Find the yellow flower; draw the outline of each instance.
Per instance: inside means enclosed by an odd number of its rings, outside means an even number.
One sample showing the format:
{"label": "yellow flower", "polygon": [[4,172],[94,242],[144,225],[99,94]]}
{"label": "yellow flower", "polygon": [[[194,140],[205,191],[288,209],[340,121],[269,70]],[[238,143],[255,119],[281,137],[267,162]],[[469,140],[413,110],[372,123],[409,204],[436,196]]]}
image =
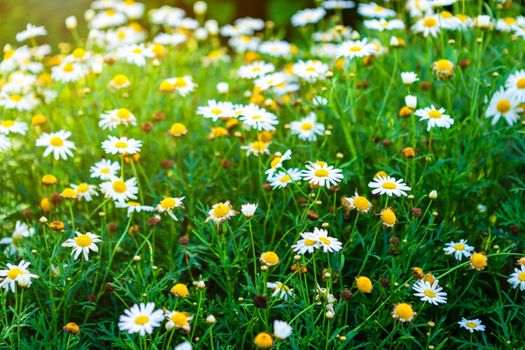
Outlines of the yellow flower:
{"label": "yellow flower", "polygon": [[363,293],[371,293],[373,286],[371,281],[368,277],[364,276],[360,276],[356,278],[356,283],[358,290],[362,292]]}
{"label": "yellow flower", "polygon": [[273,340],[272,336],[268,333],[264,332],[261,332],[255,337],[254,342],[255,346],[261,349],[267,349],[273,346]]}
{"label": "yellow flower", "polygon": [[471,267],[480,271],[486,268],[487,264],[487,258],[484,252],[479,253],[475,252],[471,255],[470,261]]}
{"label": "yellow flower", "polygon": [[186,285],[181,283],[176,283],[171,289],[171,293],[175,295],[176,296],[182,297],[186,297],[190,294]]}

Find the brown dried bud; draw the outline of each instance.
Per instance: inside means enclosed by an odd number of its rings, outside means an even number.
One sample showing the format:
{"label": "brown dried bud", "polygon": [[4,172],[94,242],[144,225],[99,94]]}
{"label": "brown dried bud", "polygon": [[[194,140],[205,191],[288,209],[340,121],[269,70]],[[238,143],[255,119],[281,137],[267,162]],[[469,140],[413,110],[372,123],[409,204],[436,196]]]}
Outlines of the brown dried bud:
{"label": "brown dried bud", "polygon": [[220,162],[224,169],[228,169],[232,166],[233,162],[231,160],[227,159],[224,159],[220,161]]}
{"label": "brown dried bud", "polygon": [[329,188],[330,191],[335,193],[336,192],[340,190],[338,189],[340,189],[338,185],[335,185]]}
{"label": "brown dried bud", "polygon": [[165,119],[165,114],[162,112],[154,112],[152,116],[152,120],[157,121],[161,121]]}
{"label": "brown dried bud", "polygon": [[309,210],[308,213],[308,217],[312,220],[318,220],[319,218],[319,214],[318,214],[314,211],[313,210]]}
{"label": "brown dried bud", "polygon": [[263,186],[262,185],[264,191],[268,192],[272,191],[272,187],[271,187],[270,183],[264,183]]}
{"label": "brown dried bud", "polygon": [[395,246],[398,246],[400,242],[399,238],[396,236],[392,236],[389,240],[389,242]]}
{"label": "brown dried bud", "polygon": [[187,245],[189,242],[189,237],[186,235],[181,236],[178,240],[178,243],[182,245]]}
{"label": "brown dried bud", "polygon": [[62,221],[54,221],[49,224],[49,226],[50,228],[55,231],[60,231],[64,230],[65,225],[64,224]]}
{"label": "brown dried bud", "polygon": [[387,278],[382,278],[380,282],[382,286],[383,287],[385,288],[389,288],[390,286],[390,280]]}
{"label": "brown dried bud", "polygon": [[114,288],[111,283],[106,283],[104,289],[105,293],[110,293],[114,291]]}
{"label": "brown dried bud", "polygon": [[174,162],[172,160],[166,159],[160,162],[161,167],[166,168],[164,169],[169,169],[173,167],[174,166]]}
{"label": "brown dried bud", "polygon": [[513,226],[512,224],[509,228],[512,233],[517,234],[521,231],[520,230],[519,226],[513,224]]}
{"label": "brown dried bud", "polygon": [[118,229],[118,225],[114,223],[108,223],[107,226],[107,231],[110,232],[116,232]]}
{"label": "brown dried bud", "polygon": [[297,202],[299,206],[303,206],[307,204],[308,204],[308,199],[304,198],[305,197],[302,197],[298,198]]}
{"label": "brown dried bud", "polygon": [[417,217],[421,217],[422,215],[422,209],[420,208],[412,208],[411,211],[412,216]]}
{"label": "brown dried bud", "polygon": [[263,295],[254,295],[253,302],[254,302],[254,306],[258,308],[266,308],[267,306],[267,297]]}
{"label": "brown dried bud", "polygon": [[161,219],[159,217],[155,216],[151,217],[150,217],[147,222],[150,227],[151,225],[151,227],[155,226],[161,222]]}
{"label": "brown dried bud", "polygon": [[88,302],[96,302],[97,298],[96,295],[90,295],[87,299]]}
{"label": "brown dried bud", "polygon": [[32,211],[29,209],[25,209],[22,211],[22,215],[26,217],[27,218],[31,218],[33,215]]}
{"label": "brown dried bud", "polygon": [[341,300],[349,301],[352,296],[353,295],[351,291],[347,289],[340,291],[340,296]]}
{"label": "brown dried bud", "polygon": [[425,81],[421,82],[420,86],[422,90],[427,90],[431,89],[433,84],[431,83],[433,82],[428,81]]}
{"label": "brown dried bud", "polygon": [[472,61],[470,60],[472,59],[466,58],[461,60],[460,59],[459,65],[461,69],[464,69],[470,66]]}
{"label": "brown dried bud", "polygon": [[383,139],[381,142],[384,147],[389,147],[392,143],[393,142],[389,139]]}
{"label": "brown dried bud", "polygon": [[60,193],[56,192],[53,192],[50,196],[49,198],[52,203],[56,204],[60,203],[62,199],[61,198]]}
{"label": "brown dried bud", "polygon": [[152,122],[148,121],[141,123],[140,127],[143,132],[147,133],[151,132],[154,126],[154,124]]}

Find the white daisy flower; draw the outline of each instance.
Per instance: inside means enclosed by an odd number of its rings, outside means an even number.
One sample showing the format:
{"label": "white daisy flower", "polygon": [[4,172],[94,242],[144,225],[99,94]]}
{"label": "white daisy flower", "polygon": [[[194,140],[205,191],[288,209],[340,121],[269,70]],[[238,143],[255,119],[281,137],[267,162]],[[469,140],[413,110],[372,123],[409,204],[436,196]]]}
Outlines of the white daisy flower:
{"label": "white daisy flower", "polygon": [[252,204],[252,203],[241,204],[241,211],[243,215],[247,218],[249,218],[253,217],[258,207],[258,204],[256,203]]}
{"label": "white daisy flower", "polygon": [[22,31],[16,34],[16,37],[15,37],[18,42],[22,42],[35,37],[39,36],[43,36],[47,35],[47,32],[44,26],[37,26],[33,25],[29,22],[26,26],[25,30]]}
{"label": "white daisy flower", "polygon": [[76,148],[73,142],[68,140],[71,135],[71,132],[62,130],[54,133],[45,133],[40,136],[36,141],[36,147],[46,147],[43,155],[45,157],[52,153],[56,160],[62,159],[66,159],[71,156],[73,156],[73,152],[71,150]]}
{"label": "white daisy flower", "polygon": [[358,5],[358,13],[363,16],[366,17],[385,18],[392,17],[396,16],[396,11],[380,6],[374,2],[369,3],[362,3]]}
{"label": "white daisy flower", "polygon": [[124,202],[130,199],[137,199],[136,194],[138,193],[138,189],[135,177],[125,180],[121,178],[114,177],[108,181],[100,184],[100,189],[104,194],[106,198],[110,198],[117,202]]}
{"label": "white daisy flower", "polygon": [[414,295],[421,298],[421,301],[425,301],[430,303],[434,305],[438,305],[438,304],[447,302],[447,293],[442,291],[443,288],[438,286],[438,282],[436,279],[432,284],[424,280],[418,280],[413,286],[414,291],[415,291]]}
{"label": "white daisy flower", "polygon": [[454,121],[449,115],[445,114],[445,108],[437,108],[432,105],[428,107],[421,109],[416,110],[414,114],[417,116],[419,116],[421,121],[427,120],[428,122],[427,127],[427,131],[434,127],[448,128],[455,123]]}
{"label": "white daisy flower", "polygon": [[338,251],[342,249],[342,244],[338,239],[328,236],[328,231],[323,229],[314,228],[314,234],[317,235],[317,240],[318,240],[320,244],[320,248],[322,248],[325,253],[337,252]]}
{"label": "white daisy flower", "polygon": [[376,53],[377,47],[373,44],[368,43],[368,39],[365,38],[361,40],[350,41],[346,41],[339,45],[337,51],[337,57],[343,57],[351,59],[355,57],[359,58],[372,55]]}
{"label": "white daisy flower", "polygon": [[514,100],[521,102],[525,102],[525,70],[521,70],[516,72],[509,76],[507,80],[505,85],[507,94]]}
{"label": "white daisy flower", "polygon": [[301,27],[310,24],[314,24],[318,22],[326,15],[326,11],[322,8],[317,8],[313,9],[304,9],[299,11],[292,16],[291,21],[292,25],[296,27]]}
{"label": "white daisy flower", "polygon": [[209,100],[207,106],[199,106],[197,110],[197,114],[209,119],[216,121],[220,118],[226,118],[235,117],[233,104],[230,102],[220,102],[213,100]]}
{"label": "white daisy flower", "polygon": [[505,32],[511,32],[515,31],[520,28],[520,27],[516,18],[510,17],[506,17],[502,18],[499,18],[496,23],[496,28],[498,31]]}
{"label": "white daisy flower", "polygon": [[492,125],[496,125],[502,116],[510,127],[512,125],[519,120],[519,112],[521,112],[521,108],[519,106],[512,93],[507,90],[504,90],[502,86],[502,88],[494,93],[491,99],[485,114],[486,118],[493,118]]}
{"label": "white daisy flower", "polygon": [[240,120],[247,126],[260,131],[271,131],[275,130],[275,127],[279,122],[277,118],[274,114],[267,111],[265,109],[253,104],[250,104],[242,109]]}
{"label": "white daisy flower", "polygon": [[403,181],[403,179],[396,180],[395,178],[388,176],[384,177],[382,176],[378,176],[373,179],[373,181],[369,182],[368,186],[373,189],[371,194],[381,194],[379,195],[387,194],[390,198],[390,196],[394,195],[398,197],[403,196],[407,196],[407,192],[411,190]]}
{"label": "white daisy flower", "polygon": [[278,153],[276,153],[274,157],[272,159],[270,164],[270,168],[265,171],[265,173],[267,176],[267,180],[268,180],[272,179],[277,169],[282,168],[284,160],[285,161],[291,159],[291,154],[292,154],[291,150],[287,150],[284,154]]}
{"label": "white daisy flower", "polygon": [[19,264],[15,265],[7,263],[7,269],[3,270],[0,270],[0,277],[4,277],[2,282],[0,283],[0,287],[6,290],[10,289],[14,293],[15,293],[17,285],[20,287],[26,288],[30,286],[32,281],[30,280],[33,278],[40,278],[36,275],[31,273],[28,269],[30,263],[23,260],[21,260]]}
{"label": "white daisy flower", "polygon": [[142,143],[140,140],[136,140],[131,138],[123,137],[118,138],[113,136],[109,136],[107,140],[102,142],[102,147],[106,153],[113,154],[134,154],[141,151]]}
{"label": "white daisy flower", "polygon": [[174,350],[192,350],[193,348],[190,342],[186,341],[183,342],[175,346]]}
{"label": "white daisy flower", "polygon": [[462,327],[466,329],[471,333],[475,331],[481,331],[481,332],[485,331],[485,327],[482,323],[481,320],[477,319],[468,320],[463,317],[462,317],[461,321],[457,323]]}
{"label": "white daisy flower", "polygon": [[155,209],[160,213],[168,213],[169,216],[176,221],[179,221],[173,212],[174,208],[178,208],[180,207],[184,208],[182,202],[185,197],[181,197],[177,198],[173,197],[164,197],[166,198],[162,199]]}
{"label": "white daisy flower", "polygon": [[142,303],[133,305],[130,309],[124,311],[124,315],[121,315],[119,319],[119,330],[126,331],[131,334],[138,333],[142,336],[153,333],[154,328],[159,327],[164,318],[164,314],[163,310],[155,310],[155,304],[152,302],[146,304]]}
{"label": "white daisy flower", "polygon": [[355,7],[355,2],[347,0],[324,0],[321,5],[326,9],[350,9]]}
{"label": "white daisy flower", "polygon": [[298,121],[294,121],[289,124],[290,128],[290,132],[294,135],[298,135],[301,140],[310,141],[316,141],[318,136],[323,135],[325,130],[324,124],[317,122],[317,117],[314,111],[310,113],[310,114]]}
{"label": "white daisy flower", "polygon": [[23,135],[25,135],[27,131],[28,127],[27,128],[27,123],[15,121],[13,120],[4,120],[0,122],[0,134],[4,134],[7,135],[10,133],[17,133]]}
{"label": "white daisy flower", "polygon": [[525,291],[525,265],[521,265],[520,268],[515,268],[513,273],[511,274],[509,279],[506,281],[510,284],[516,289],[519,287],[521,291]]}
{"label": "white daisy flower", "polygon": [[99,179],[104,180],[108,180],[116,176],[121,167],[118,162],[105,159],[104,158],[90,167],[90,177]]}
{"label": "white daisy flower", "polygon": [[304,232],[299,235],[303,238],[298,240],[296,244],[292,245],[292,249],[298,254],[304,255],[306,253],[313,253],[317,249],[321,247],[321,242],[319,241],[319,237],[317,233],[313,232]]}
{"label": "white daisy flower", "polygon": [[121,108],[117,109],[111,110],[105,113],[101,114],[99,123],[98,124],[103,130],[107,129],[112,130],[116,128],[117,126],[122,125],[128,126],[129,125],[136,125],[136,119],[134,115],[126,108]]}
{"label": "white daisy flower", "polygon": [[287,322],[279,320],[274,320],[273,327],[273,333],[275,338],[279,340],[283,340],[289,337],[292,333],[293,329]]}
{"label": "white daisy flower", "polygon": [[6,253],[10,253],[12,255],[16,254],[19,250],[20,247],[26,238],[34,235],[35,231],[33,227],[30,227],[25,223],[16,220],[15,228],[10,237],[5,237],[0,240],[1,245],[7,244],[9,245],[6,250]]}
{"label": "white daisy flower", "polygon": [[281,299],[285,300],[289,300],[293,295],[293,289],[292,289],[280,282],[267,282],[267,288],[271,289],[273,291],[272,296],[274,297],[278,296]]}
{"label": "white daisy flower", "polygon": [[197,86],[197,85],[193,80],[191,76],[187,75],[185,76],[175,77],[167,79],[166,81],[172,86],[173,90],[178,92],[180,96],[187,96],[190,92],[194,91]]}
{"label": "white daisy flower", "polygon": [[124,60],[128,63],[141,67],[146,65],[147,60],[156,57],[152,47],[142,44],[137,45],[131,45],[119,48],[116,54],[117,58]]}
{"label": "white daisy flower", "polygon": [[414,72],[410,72],[406,71],[408,72],[403,72],[401,73],[401,77],[403,84],[408,86],[419,80],[416,73]]}
{"label": "white daisy flower", "polygon": [[307,180],[310,184],[323,187],[324,185],[328,188],[334,186],[341,181],[345,177],[341,174],[342,170],[321,161],[315,162],[310,162],[305,166],[307,170],[303,170],[302,173],[303,180]]}
{"label": "white daisy flower", "polygon": [[372,204],[366,197],[362,196],[359,195],[356,191],[354,196],[350,197],[343,197],[343,199],[347,204],[350,209],[355,209],[361,213],[367,213],[372,208]]}
{"label": "white daisy flower", "polygon": [[257,78],[254,82],[255,86],[259,88],[261,91],[265,91],[273,87],[278,86],[285,83],[287,79],[286,74],[285,74],[281,72],[280,72],[270,74]]}
{"label": "white daisy flower", "polygon": [[284,171],[280,171],[273,176],[270,180],[270,184],[273,189],[282,188],[286,188],[289,184],[293,182],[300,181],[302,176],[300,170],[296,168],[291,168],[293,169],[288,169]]}
{"label": "white daisy flower", "polygon": [[292,66],[292,71],[296,76],[309,82],[313,82],[319,79],[323,79],[328,71],[328,66],[320,61],[316,60],[310,60],[306,61],[300,61],[296,63]]}
{"label": "white daisy flower", "polygon": [[270,154],[270,152],[268,148],[269,144],[262,141],[255,141],[245,146],[241,146],[241,149],[246,150],[246,155],[248,156],[252,154],[256,156],[258,156],[262,154]]}
{"label": "white daisy flower", "polygon": [[74,255],[74,259],[77,260],[80,254],[82,253],[85,260],[88,261],[88,255],[90,250],[94,252],[98,252],[98,248],[96,244],[97,243],[101,242],[98,235],[93,234],[89,232],[83,234],[79,232],[75,232],[77,236],[69,239],[62,243],[62,247],[68,247],[73,248],[71,255],[75,254]]}
{"label": "white daisy flower", "polygon": [[11,142],[8,137],[4,136],[5,135],[0,134],[0,152],[5,150],[11,147],[12,146]]}
{"label": "white daisy flower", "polygon": [[424,17],[418,19],[417,22],[410,28],[416,33],[421,33],[424,37],[428,37],[429,35],[433,37],[437,37],[440,31],[440,21],[437,15],[429,14]]}
{"label": "white daisy flower", "polygon": [[6,109],[15,109],[19,111],[31,111],[39,104],[39,100],[35,96],[33,93],[30,93],[23,95],[16,93],[2,93],[0,96],[0,106],[2,106]]}
{"label": "white daisy flower", "polygon": [[274,72],[275,68],[273,64],[262,61],[256,61],[249,65],[245,65],[240,67],[237,74],[238,74],[240,78],[249,79],[254,79],[265,75]]}
{"label": "white daisy flower", "polygon": [[366,20],[363,22],[366,28],[379,31],[381,32],[384,31],[388,31],[404,29],[405,25],[403,21],[398,19],[386,20],[382,18],[378,20],[376,19]]}
{"label": "white daisy flower", "polygon": [[279,41],[266,41],[261,43],[259,47],[259,52],[270,56],[277,57],[283,57],[290,56],[291,52],[291,46],[288,42],[284,41]]}
{"label": "white daisy flower", "polygon": [[82,199],[84,199],[89,202],[94,198],[92,197],[98,196],[98,193],[96,189],[96,185],[92,185],[85,183],[81,183],[77,185],[73,184],[72,183],[71,188],[73,188],[77,194],[77,198]]}
{"label": "white daisy flower", "polygon": [[75,82],[79,80],[84,77],[87,73],[87,71],[81,64],[73,62],[68,61],[64,61],[63,63],[57,66],[52,68],[52,72],[51,75],[53,80],[62,82],[63,83]]}
{"label": "white daisy flower", "polygon": [[458,242],[448,242],[443,250],[445,251],[445,254],[449,255],[454,254],[456,260],[461,261],[463,257],[468,258],[471,256],[471,252],[474,251],[474,247],[467,245],[467,240],[463,239],[462,239]]}
{"label": "white daisy flower", "polygon": [[138,202],[132,201],[129,201],[125,202],[116,202],[115,205],[118,208],[123,208],[127,209],[127,216],[130,217],[132,213],[146,211],[146,212],[150,212],[155,210],[155,208],[151,206],[142,205]]}
{"label": "white daisy flower", "polygon": [[167,322],[165,326],[167,330],[174,328],[178,329],[182,329],[187,332],[190,331],[190,321],[192,320],[192,316],[191,316],[185,312],[173,311],[167,311],[165,315]]}
{"label": "white daisy flower", "polygon": [[208,213],[208,218],[207,216],[206,222],[211,220],[218,224],[219,224],[228,220],[239,213],[237,211],[233,210],[232,206],[229,201],[225,202],[221,202],[214,204]]}

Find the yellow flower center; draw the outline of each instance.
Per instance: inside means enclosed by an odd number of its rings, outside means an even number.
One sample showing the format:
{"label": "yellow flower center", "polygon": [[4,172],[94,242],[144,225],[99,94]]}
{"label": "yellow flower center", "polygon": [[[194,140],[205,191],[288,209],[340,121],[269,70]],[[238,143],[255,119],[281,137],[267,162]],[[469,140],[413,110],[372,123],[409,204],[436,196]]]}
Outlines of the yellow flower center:
{"label": "yellow flower center", "polygon": [[385,189],[390,189],[388,190],[396,189],[397,187],[396,183],[389,181],[387,181],[383,183],[382,186]]}
{"label": "yellow flower center", "polygon": [[113,83],[116,85],[123,85],[127,83],[128,81],[128,79],[125,75],[121,74],[117,74],[113,79]]}
{"label": "yellow flower center", "polygon": [[311,66],[308,66],[306,69],[306,71],[310,72],[314,72],[316,71],[315,67]]}
{"label": "yellow flower center", "polygon": [[128,146],[127,143],[122,141],[117,141],[119,142],[115,143],[115,147],[120,149],[125,148],[129,147]]}
{"label": "yellow flower center", "polygon": [[484,254],[478,253],[474,253],[471,257],[471,263],[473,267],[480,270],[485,268],[487,265],[487,258]]}
{"label": "yellow flower center", "polygon": [[308,246],[314,246],[317,242],[317,241],[309,239],[305,239],[304,242],[305,245]]}
{"label": "yellow flower center", "polygon": [[258,348],[265,349],[269,348],[273,346],[273,339],[271,335],[267,333],[262,332],[258,334],[257,335],[254,340],[254,343]]}
{"label": "yellow flower center", "polygon": [[357,196],[353,201],[354,207],[358,209],[359,210],[363,211],[368,209],[370,204],[368,200],[365,197],[361,196]]}
{"label": "yellow flower center", "polygon": [[511,25],[515,23],[517,21],[514,18],[510,17],[505,17],[507,18],[503,18],[505,19],[503,20],[505,24]]}
{"label": "yellow flower center", "polygon": [[125,39],[126,38],[126,34],[125,31],[121,30],[117,32],[117,38],[121,40]]}
{"label": "yellow flower center", "polygon": [[359,52],[363,49],[359,46],[355,45],[349,48],[350,53],[351,52]]}
{"label": "yellow flower center", "polygon": [[430,298],[434,298],[436,296],[435,292],[429,289],[425,289],[427,290],[424,290],[424,294],[428,297]]}
{"label": "yellow flower center", "polygon": [[6,121],[2,121],[1,125],[4,127],[10,127],[14,126],[14,121],[12,120],[4,120]]}
{"label": "yellow flower center", "polygon": [[272,251],[264,252],[262,257],[264,262],[270,265],[275,265],[279,263],[279,257],[276,253]]}
{"label": "yellow flower center", "polygon": [[222,113],[222,110],[217,108],[215,108],[210,111],[210,112],[215,115],[218,115]]}
{"label": "yellow flower center", "polygon": [[444,18],[452,18],[453,16],[450,12],[446,11],[442,11],[440,14],[441,17]]}
{"label": "yellow flower center", "polygon": [[279,181],[282,183],[286,183],[291,181],[292,180],[290,176],[288,175],[283,176],[282,179],[281,177]]}
{"label": "yellow flower center", "polygon": [[474,322],[470,321],[468,321],[467,323],[466,321],[466,326],[473,329],[476,328],[477,328],[478,324]]}
{"label": "yellow flower center", "polygon": [[181,283],[177,283],[179,284],[174,285],[171,290],[171,293],[176,295],[179,296],[184,297],[188,296],[189,292],[187,286]]}
{"label": "yellow flower center", "polygon": [[72,188],[67,188],[65,189],[64,189],[62,193],[61,192],[62,197],[72,199],[76,198],[77,194]]}
{"label": "yellow flower center", "polygon": [[179,312],[174,312],[171,317],[171,319],[175,325],[176,327],[181,328],[188,324],[188,318],[185,313]]}
{"label": "yellow flower center", "polygon": [[229,214],[230,211],[230,207],[228,205],[221,203],[216,205],[213,211],[213,215],[217,218],[221,218]]}
{"label": "yellow flower center", "polygon": [[116,13],[117,12],[113,9],[108,9],[105,11],[106,15],[110,16],[114,16]]}
{"label": "yellow flower center", "polygon": [[311,130],[313,128],[313,124],[309,122],[304,122],[301,126],[301,130],[306,131]]}
{"label": "yellow flower center", "polygon": [[413,317],[413,311],[412,307],[408,304],[404,303],[400,304],[398,304],[395,308],[396,314],[401,318],[405,320],[408,320]]}
{"label": "yellow flower center", "polygon": [[518,80],[517,85],[516,83],[517,88],[521,89],[525,89],[525,78],[522,78]]}
{"label": "yellow flower center", "polygon": [[361,292],[365,293],[369,293],[371,292],[373,288],[371,280],[367,277],[363,276],[361,276],[357,278],[356,283],[357,287]]}
{"label": "yellow flower center", "polygon": [[127,204],[129,206],[136,207],[140,206],[140,203],[133,201],[128,201]]}
{"label": "yellow flower center", "polygon": [[170,133],[173,135],[177,136],[185,134],[187,131],[187,130],[184,124],[180,123],[175,123],[171,126],[170,131]]}
{"label": "yellow flower center", "polygon": [[117,117],[120,119],[127,120],[131,117],[131,113],[128,109],[124,108],[119,108],[116,113]]}
{"label": "yellow flower center", "polygon": [[432,18],[426,18],[423,22],[423,26],[426,27],[435,27],[438,23],[436,19]]}
{"label": "yellow flower center", "polygon": [[499,100],[496,106],[497,110],[501,113],[505,113],[509,111],[511,109],[511,105],[510,101],[506,99]]}
{"label": "yellow flower center", "polygon": [[15,268],[10,269],[7,275],[8,279],[13,280],[15,280],[16,279],[18,275],[23,274],[22,270],[19,270],[21,269],[15,267]]}
{"label": "yellow flower center", "polygon": [[325,237],[319,237],[319,242],[320,240],[323,244],[327,245],[331,245],[329,244],[331,243],[329,239]]}
{"label": "yellow flower center", "polygon": [[281,163],[281,159],[283,158],[280,157],[275,157],[271,162],[271,168],[275,168],[276,167]]}
{"label": "yellow flower center", "polygon": [[437,119],[442,118],[442,113],[437,110],[432,110],[428,112],[428,116],[431,118]]}
{"label": "yellow flower center", "polygon": [[131,51],[136,54],[141,54],[143,52],[141,48],[136,48]]}
{"label": "yellow flower center", "polygon": [[104,168],[99,171],[103,174],[108,174],[110,173],[110,169],[108,168]]}
{"label": "yellow flower center", "polygon": [[256,141],[252,143],[252,148],[257,151],[262,151],[266,149],[266,144],[264,142],[260,141]]}
{"label": "yellow flower center", "polygon": [[453,246],[455,250],[459,250],[460,251],[464,250],[465,247],[464,244],[458,243]]}
{"label": "yellow flower center", "polygon": [[75,240],[76,244],[81,247],[84,248],[85,248],[91,245],[93,242],[92,238],[88,235],[86,234],[85,234],[78,236]]}
{"label": "yellow flower center", "polygon": [[141,315],[135,318],[135,324],[140,325],[144,325],[148,323],[149,321],[149,317],[144,315]]}
{"label": "yellow flower center", "polygon": [[170,197],[166,197],[160,202],[160,206],[164,209],[170,209],[175,207],[177,203],[176,202],[174,198]]}
{"label": "yellow flower center", "polygon": [[74,50],[72,54],[73,56],[74,57],[78,59],[83,57],[85,54],[86,53],[84,49],[80,48],[78,48]]}
{"label": "yellow flower center", "polygon": [[439,59],[435,64],[437,70],[442,71],[450,71],[452,68],[452,64],[449,60],[443,59]]}
{"label": "yellow flower center", "polygon": [[315,171],[314,175],[317,177],[328,177],[329,173],[328,170],[324,169],[319,169]]}
{"label": "yellow flower center", "polygon": [[59,137],[55,137],[57,136],[50,138],[50,143],[52,146],[59,147],[63,145],[63,140]]}
{"label": "yellow flower center", "polygon": [[374,11],[377,12],[381,12],[383,9],[383,7],[379,6],[375,6]]}
{"label": "yellow flower center", "polygon": [[517,277],[520,282],[525,282],[525,272],[521,272]]}
{"label": "yellow flower center", "polygon": [[13,101],[18,102],[22,100],[22,96],[17,94],[14,94],[10,96],[10,99]]}
{"label": "yellow flower center", "polygon": [[113,183],[113,188],[115,192],[119,193],[123,193],[126,191],[127,187],[126,183],[122,180],[118,180]]}
{"label": "yellow flower center", "polygon": [[397,222],[397,218],[395,214],[391,209],[387,208],[388,209],[383,210],[381,214],[381,218],[383,222],[387,225],[391,226],[395,224]]}
{"label": "yellow flower center", "polygon": [[175,82],[174,85],[175,88],[183,88],[187,86],[188,85],[186,81],[182,77],[178,77]]}
{"label": "yellow flower center", "polygon": [[74,68],[73,64],[68,62],[69,63],[64,64],[64,67],[63,65],[62,69],[64,72],[68,72],[68,73],[73,71],[74,69]]}

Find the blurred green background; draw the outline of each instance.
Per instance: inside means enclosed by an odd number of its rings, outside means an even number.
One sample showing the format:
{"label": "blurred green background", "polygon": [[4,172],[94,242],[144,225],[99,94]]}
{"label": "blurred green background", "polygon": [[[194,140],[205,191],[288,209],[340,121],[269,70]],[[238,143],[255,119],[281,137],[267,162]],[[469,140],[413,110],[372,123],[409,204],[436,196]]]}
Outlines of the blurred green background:
{"label": "blurred green background", "polygon": [[[24,29],[26,24],[45,25],[48,31],[48,42],[53,45],[63,41],[70,41],[71,37],[64,25],[64,20],[67,16],[74,15],[79,19],[79,28],[85,29],[85,23],[83,19],[83,13],[89,6],[91,0],[0,0],[0,48],[7,43],[15,44],[15,34]],[[208,0],[208,18],[215,18],[223,25],[236,18],[248,16],[273,20],[280,25],[287,24],[293,13],[300,9],[314,6],[314,0]],[[192,5],[196,0],[146,0],[141,2],[145,3],[147,9],[168,5],[184,8],[188,15],[192,15]]]}

